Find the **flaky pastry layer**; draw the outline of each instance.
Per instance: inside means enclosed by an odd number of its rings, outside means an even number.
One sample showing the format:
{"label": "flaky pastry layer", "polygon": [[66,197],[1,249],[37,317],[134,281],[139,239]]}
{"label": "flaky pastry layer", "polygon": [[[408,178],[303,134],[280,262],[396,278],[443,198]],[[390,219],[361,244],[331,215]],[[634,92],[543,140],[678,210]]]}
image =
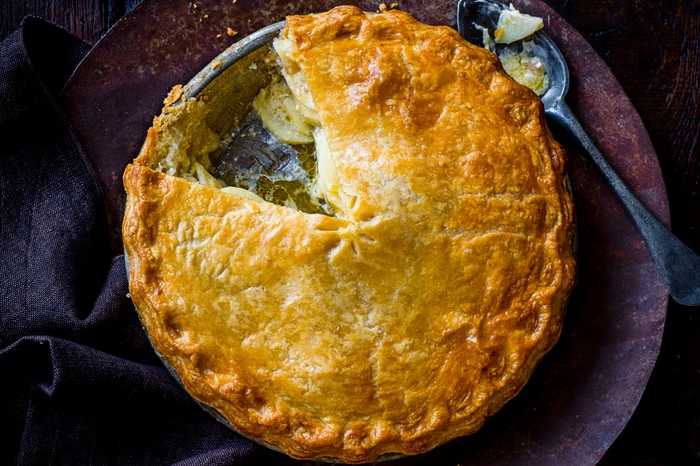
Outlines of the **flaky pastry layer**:
{"label": "flaky pastry layer", "polygon": [[542,356],[559,338],[564,306],[574,282],[575,266],[571,254],[572,204],[565,187],[565,156],[546,128],[541,104],[534,94],[507,77],[493,54],[464,42],[452,28],[425,26],[399,10],[371,16],[353,7],[338,7],[325,14],[290,17],[281,37],[293,45],[283,60],[287,77],[302,72],[334,161],[342,196],[341,218],[309,214],[262,201],[226,194],[213,187],[156,171],[157,149],[173,123],[168,117],[155,121],[142,156],[125,170],[124,181],[128,197],[122,236],[131,265],[130,292],[153,344],[177,371],[189,393],[217,410],[242,434],[273,444],[298,459],[331,456],[347,462],[367,461],[385,453],[419,453],[476,430],[524,385]]}

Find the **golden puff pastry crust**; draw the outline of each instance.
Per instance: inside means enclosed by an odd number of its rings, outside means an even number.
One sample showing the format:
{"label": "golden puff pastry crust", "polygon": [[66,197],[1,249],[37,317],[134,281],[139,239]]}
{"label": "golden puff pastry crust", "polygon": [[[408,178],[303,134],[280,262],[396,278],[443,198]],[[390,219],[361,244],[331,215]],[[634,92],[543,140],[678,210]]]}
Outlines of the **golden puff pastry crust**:
{"label": "golden puff pastry crust", "polygon": [[466,43],[451,28],[426,26],[400,10],[368,15],[353,7],[338,7],[324,14],[290,17],[278,44],[288,81],[306,101],[325,134],[337,174],[337,217],[310,214],[259,200],[227,194],[213,187],[157,171],[155,152],[168,150],[164,134],[176,111],[155,121],[142,156],[125,170],[124,181],[128,197],[122,236],[130,263],[130,292],[155,348],[177,371],[185,387],[198,400],[216,409],[242,434],[273,445],[296,458],[334,457],[346,462],[366,462],[386,453],[416,454],[475,431],[525,384],[535,367],[560,334],[564,307],[574,282],[575,266],[571,253],[573,206],[565,186],[565,156],[546,128],[541,103],[533,93],[509,79],[492,53]]}

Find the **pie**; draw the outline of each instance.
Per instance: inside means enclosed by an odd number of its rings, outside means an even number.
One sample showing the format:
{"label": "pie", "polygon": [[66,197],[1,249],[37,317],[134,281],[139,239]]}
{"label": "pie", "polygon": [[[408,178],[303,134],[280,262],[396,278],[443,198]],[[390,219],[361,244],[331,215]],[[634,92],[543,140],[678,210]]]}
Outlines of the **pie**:
{"label": "pie", "polygon": [[318,161],[317,195],[329,205],[329,214],[310,213],[264,200],[240,188],[227,186],[212,173],[210,155],[216,151],[220,141],[200,123],[208,105],[203,101],[181,98],[181,88],[175,88],[147,136],[142,153],[123,173],[128,198],[122,236],[130,265],[130,293],[153,344],[195,399],[219,412],[239,433],[270,445],[294,457],[304,459],[329,457],[350,463],[370,461],[386,454],[416,454],[475,431],[522,388],[545,353],[552,347],[560,335],[565,305],[576,278],[572,255],[573,205],[566,188],[564,152],[548,131],[539,98],[507,76],[494,54],[466,43],[452,28],[424,25],[400,10],[371,15],[348,5],[320,14],[290,17],[275,45],[284,79],[315,142]]}

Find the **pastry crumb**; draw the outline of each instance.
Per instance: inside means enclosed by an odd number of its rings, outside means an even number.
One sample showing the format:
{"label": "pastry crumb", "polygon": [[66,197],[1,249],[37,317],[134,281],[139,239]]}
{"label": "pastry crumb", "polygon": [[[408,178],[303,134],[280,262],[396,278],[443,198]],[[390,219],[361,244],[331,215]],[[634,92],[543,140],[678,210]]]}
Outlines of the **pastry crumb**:
{"label": "pastry crumb", "polygon": [[237,36],[238,32],[230,27],[228,27],[227,30],[227,35],[231,37]]}
{"label": "pastry crumb", "polygon": [[164,100],[164,105],[171,105],[182,98],[184,94],[183,86],[179,84],[174,86]]}
{"label": "pastry crumb", "polygon": [[392,2],[388,7],[387,4],[383,2],[379,4],[378,9],[381,13],[383,13],[390,10],[390,9],[394,9],[398,7],[400,3],[396,2]]}

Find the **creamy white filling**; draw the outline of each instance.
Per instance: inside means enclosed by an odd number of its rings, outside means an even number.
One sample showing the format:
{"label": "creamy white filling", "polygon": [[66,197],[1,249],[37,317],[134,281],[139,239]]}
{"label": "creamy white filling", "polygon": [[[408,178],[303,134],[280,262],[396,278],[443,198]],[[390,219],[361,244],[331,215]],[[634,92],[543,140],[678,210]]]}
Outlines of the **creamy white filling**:
{"label": "creamy white filling", "polygon": [[529,55],[525,53],[519,54],[512,54],[504,53],[499,56],[505,71],[514,79],[519,83],[529,88],[538,95],[542,96],[549,87],[549,80],[546,71],[546,67],[543,62],[539,57]]}
{"label": "creamy white filling", "polygon": [[304,144],[313,142],[312,127],[308,120],[299,110],[296,100],[283,80],[275,77],[272,82],[258,93],[252,103],[253,108],[260,118],[264,126],[280,141],[287,144]]}
{"label": "creamy white filling", "polygon": [[343,200],[343,187],[338,175],[335,161],[325,132],[323,128],[305,75],[293,57],[294,45],[291,41],[283,37],[279,37],[273,42],[273,46],[281,61],[282,67],[282,73],[290,93],[296,104],[293,109],[297,115],[302,115],[301,119],[291,115],[283,120],[299,124],[304,128],[308,126],[314,127],[311,132],[315,146],[315,153],[317,161],[316,182],[316,196],[323,199],[342,214],[345,210],[345,204]]}
{"label": "creamy white filling", "polygon": [[497,43],[508,44],[518,41],[530,36],[543,27],[543,22],[542,18],[536,17],[521,13],[511,5],[509,9],[505,9],[501,12],[494,36]]}
{"label": "creamy white filling", "polygon": [[221,188],[220,191],[233,196],[247,199],[260,202],[265,202],[263,199],[252,192],[242,188],[234,187],[229,187]]}
{"label": "creamy white filling", "polygon": [[317,180],[316,184],[319,196],[324,198],[328,203],[341,212],[344,211],[344,203],[342,199],[343,189],[339,179],[335,162],[332,156],[325,132],[322,128],[318,127],[313,130],[317,161]]}
{"label": "creamy white filling", "polygon": [[291,41],[283,37],[279,37],[273,41],[273,47],[279,56],[282,63],[282,73],[296,101],[298,110],[311,124],[316,126],[320,125],[320,120],[305,74],[298,65],[292,58],[294,46]]}

